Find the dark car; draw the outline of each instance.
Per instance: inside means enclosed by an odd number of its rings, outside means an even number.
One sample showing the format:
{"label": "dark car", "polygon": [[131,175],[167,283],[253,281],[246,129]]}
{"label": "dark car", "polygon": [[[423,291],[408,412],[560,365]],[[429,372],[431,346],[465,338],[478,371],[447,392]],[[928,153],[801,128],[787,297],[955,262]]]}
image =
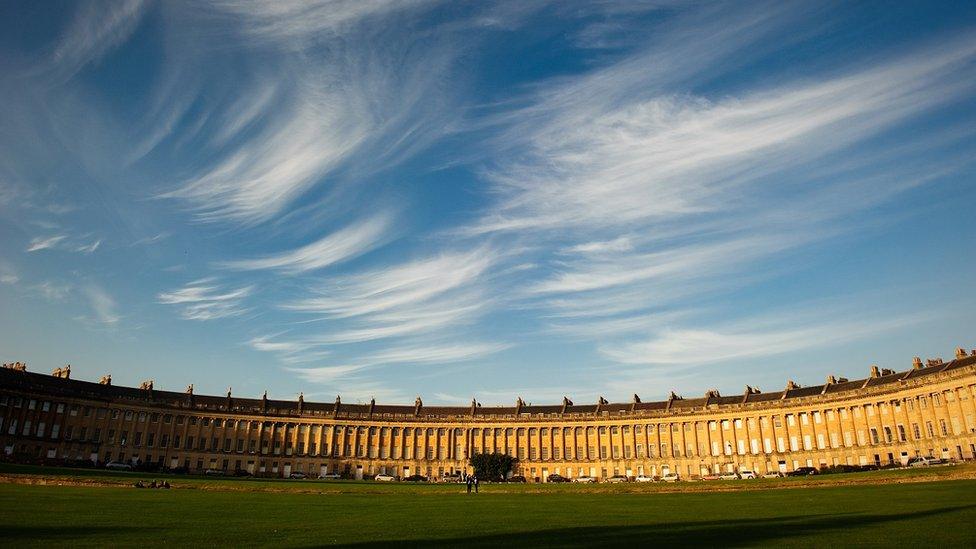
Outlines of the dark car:
{"label": "dark car", "polygon": [[525,483],[527,479],[523,476],[519,475],[515,475],[507,479],[507,482],[514,483]]}
{"label": "dark car", "polygon": [[547,478],[547,482],[552,483],[565,483],[570,482],[570,479],[558,474],[550,474]]}
{"label": "dark car", "polygon": [[800,467],[795,470],[791,472],[787,473],[787,476],[795,477],[796,476],[802,476],[815,475],[819,473],[817,469],[813,467]]}
{"label": "dark car", "polygon": [[422,475],[416,474],[404,478],[403,481],[408,482],[427,482],[428,478]]}

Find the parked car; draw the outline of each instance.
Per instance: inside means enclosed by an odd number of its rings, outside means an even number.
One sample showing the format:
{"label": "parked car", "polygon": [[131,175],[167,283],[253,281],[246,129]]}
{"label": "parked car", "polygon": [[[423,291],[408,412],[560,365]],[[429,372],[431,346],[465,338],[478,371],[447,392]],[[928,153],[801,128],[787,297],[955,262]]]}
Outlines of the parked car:
{"label": "parked car", "polygon": [[306,474],[302,472],[292,472],[289,476],[290,479],[303,479],[308,478]]}
{"label": "parked car", "polygon": [[757,477],[756,473],[754,471],[748,470],[740,470],[739,475],[741,479],[756,479]]}
{"label": "parked car", "polygon": [[800,467],[795,470],[788,473],[787,472],[787,476],[795,477],[800,476],[804,476],[815,475],[819,473],[817,469],[813,467]]}
{"label": "parked car", "polygon": [[407,482],[427,482],[428,478],[422,475],[417,474],[411,475],[404,478],[403,480]]}
{"label": "parked car", "polygon": [[132,465],[122,462],[113,461],[106,464],[104,468],[112,470],[130,471],[133,469]]}
{"label": "parked car", "polygon": [[662,476],[661,479],[664,482],[677,482],[681,479],[678,473],[669,473]]}
{"label": "parked car", "polygon": [[642,475],[638,475],[635,479],[635,482],[653,482],[655,481],[654,477]]}
{"label": "parked car", "polygon": [[606,478],[604,482],[609,483],[625,483],[629,481],[628,477],[621,475],[613,475],[613,476]]}
{"label": "parked car", "polygon": [[703,481],[710,481],[719,480],[721,479],[721,475],[712,473],[714,474],[708,474],[701,477],[702,482]]}
{"label": "parked car", "polygon": [[209,476],[226,476],[226,472],[222,470],[216,469],[207,469],[204,473],[204,475]]}
{"label": "parked car", "polygon": [[597,479],[593,477],[589,476],[581,476],[573,479],[574,484],[575,483],[596,483]]}
{"label": "parked car", "polygon": [[337,479],[341,478],[339,474],[337,473],[323,473],[325,474],[320,474],[317,478],[321,480]]}
{"label": "parked car", "polygon": [[771,471],[762,475],[762,477],[767,479],[772,478],[782,478],[785,476],[783,472],[777,471]]}
{"label": "parked car", "polygon": [[739,474],[734,472],[731,472],[723,474],[718,477],[722,480],[739,480],[740,478]]}
{"label": "parked car", "polygon": [[922,457],[916,457],[909,459],[907,466],[910,467],[924,467],[941,464],[943,460],[936,458],[932,456],[926,456]]}
{"label": "parked car", "polygon": [[242,469],[235,469],[233,473],[231,474],[235,477],[245,477],[252,476],[252,475],[249,471]]}
{"label": "parked car", "polygon": [[570,482],[570,479],[558,474],[551,474],[547,476],[546,482],[553,483],[561,483]]}
{"label": "parked car", "polygon": [[508,478],[506,482],[515,483],[526,483],[526,479],[524,476],[520,475],[515,475],[513,476]]}
{"label": "parked car", "polygon": [[388,474],[379,474],[374,477],[375,482],[376,481],[383,482],[391,482],[396,481],[396,477],[393,476]]}

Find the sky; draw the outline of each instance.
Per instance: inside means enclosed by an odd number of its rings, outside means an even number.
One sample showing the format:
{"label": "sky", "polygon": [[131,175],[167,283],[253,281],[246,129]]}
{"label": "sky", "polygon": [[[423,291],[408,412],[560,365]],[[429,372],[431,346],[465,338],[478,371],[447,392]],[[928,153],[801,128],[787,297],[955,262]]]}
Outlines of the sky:
{"label": "sky", "polygon": [[238,0],[0,2],[0,358],[43,372],[71,363],[73,377],[132,386],[151,378],[160,389],[217,394],[331,400],[454,404],[556,403],[565,395],[578,402],[664,399],[670,391],[693,398],[710,389],[737,395],[747,383],[774,392],[790,381],[821,384],[826,376],[866,377],[872,364],[904,371],[914,356],[951,358],[955,347],[976,348],[976,178],[976,4],[969,2],[791,2],[316,0],[261,2]]}

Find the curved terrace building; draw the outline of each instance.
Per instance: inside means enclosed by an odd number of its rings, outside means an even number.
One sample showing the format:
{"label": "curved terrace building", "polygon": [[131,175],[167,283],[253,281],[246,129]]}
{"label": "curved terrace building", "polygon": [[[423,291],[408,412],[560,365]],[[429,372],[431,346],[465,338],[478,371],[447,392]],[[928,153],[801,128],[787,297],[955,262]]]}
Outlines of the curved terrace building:
{"label": "curved terrace building", "polygon": [[198,472],[211,469],[277,476],[334,472],[356,477],[381,473],[438,477],[467,470],[468,456],[481,452],[503,452],[519,457],[520,474],[539,481],[554,473],[569,477],[679,473],[683,477],[746,469],[760,472],[846,464],[883,464],[903,462],[917,455],[962,459],[976,458],[976,351],[957,350],[953,361],[915,359],[912,369],[900,372],[872,367],[869,378],[854,380],[829,376],[823,385],[801,387],[790,381],[783,391],[765,392],[749,387],[741,394],[724,396],[712,390],[700,398],[682,398],[672,393],[666,401],[614,403],[575,404],[568,399],[557,405],[527,405],[520,399],[511,407],[483,407],[474,402],[468,407],[424,406],[419,397],[413,406],[375,404],[319,403],[247,398],[195,395],[191,385],[184,393],[156,390],[150,381],[137,388],[113,386],[108,375],[99,383],[71,380],[69,367],[48,375],[28,372],[22,363],[8,364],[0,371],[0,437],[7,459],[119,461],[155,464]]}

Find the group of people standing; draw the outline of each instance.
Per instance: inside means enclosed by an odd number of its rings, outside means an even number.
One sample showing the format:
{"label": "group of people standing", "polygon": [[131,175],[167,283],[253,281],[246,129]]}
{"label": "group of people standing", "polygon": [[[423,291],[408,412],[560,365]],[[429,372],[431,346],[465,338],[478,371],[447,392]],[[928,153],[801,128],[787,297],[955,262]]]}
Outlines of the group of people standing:
{"label": "group of people standing", "polygon": [[470,494],[473,488],[475,493],[478,493],[479,481],[477,477],[473,475],[466,476],[466,481],[467,493]]}
{"label": "group of people standing", "polygon": [[154,478],[148,485],[141,480],[133,485],[137,488],[168,489],[171,487],[168,481],[157,482]]}

